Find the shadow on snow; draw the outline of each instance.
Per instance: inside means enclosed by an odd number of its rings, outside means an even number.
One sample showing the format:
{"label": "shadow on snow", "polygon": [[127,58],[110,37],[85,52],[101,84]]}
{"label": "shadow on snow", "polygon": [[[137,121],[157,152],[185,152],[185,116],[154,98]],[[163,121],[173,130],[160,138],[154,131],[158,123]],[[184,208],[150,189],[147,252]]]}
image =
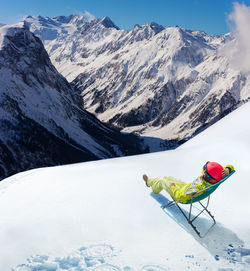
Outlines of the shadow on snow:
{"label": "shadow on snow", "polygon": [[[196,241],[200,243],[203,247],[207,249],[212,256],[217,260],[223,258],[231,262],[242,262],[242,257],[250,255],[250,249],[244,248],[244,242],[238,238],[238,236],[233,232],[220,223],[216,223],[214,227],[210,230],[204,238],[200,238],[195,232],[189,224],[183,215],[177,207],[175,205],[163,210],[166,214],[185,230],[187,232],[193,236]],[[201,231],[206,231],[210,227],[212,223],[211,219],[207,218],[205,214],[197,219],[196,224]],[[171,201],[162,194],[156,194],[152,192],[151,195],[157,202],[164,206]],[[185,208],[181,206],[184,213],[188,216],[189,212]],[[193,204],[193,208],[196,206]]]}

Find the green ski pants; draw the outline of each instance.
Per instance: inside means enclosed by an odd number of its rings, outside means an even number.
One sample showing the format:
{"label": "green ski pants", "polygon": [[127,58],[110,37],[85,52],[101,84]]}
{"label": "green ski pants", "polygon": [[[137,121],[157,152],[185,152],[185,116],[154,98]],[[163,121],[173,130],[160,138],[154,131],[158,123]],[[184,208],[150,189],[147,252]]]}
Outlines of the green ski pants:
{"label": "green ski pants", "polygon": [[152,177],[148,179],[148,185],[151,186],[153,192],[157,194],[161,192],[163,189],[167,191],[173,198],[174,195],[172,189],[170,188],[170,184],[171,182],[175,183],[178,187],[179,188],[180,188],[187,185],[187,184],[173,177]]}

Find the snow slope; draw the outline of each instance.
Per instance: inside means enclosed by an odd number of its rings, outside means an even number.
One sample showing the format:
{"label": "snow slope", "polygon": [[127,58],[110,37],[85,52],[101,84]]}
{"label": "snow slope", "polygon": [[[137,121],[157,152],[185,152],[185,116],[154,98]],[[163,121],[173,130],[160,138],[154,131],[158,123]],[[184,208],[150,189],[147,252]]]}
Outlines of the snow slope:
{"label": "snow slope", "polygon": [[[175,150],[143,155],[97,161],[28,171],[13,176],[0,182],[0,211],[1,215],[0,232],[1,251],[0,256],[0,270],[28,271],[35,270],[102,270],[123,271],[142,270],[147,271],[176,270],[250,270],[250,220],[249,199],[250,126],[246,119],[250,112],[250,103],[247,103]],[[185,222],[179,212],[174,207],[167,213],[161,209],[161,204],[169,202],[165,192],[155,197],[144,184],[141,177],[143,173],[153,176],[171,175],[186,181],[192,181],[200,172],[202,166],[207,160],[233,164],[237,172],[212,195],[210,209],[218,222],[205,238],[200,239]],[[198,220],[203,231],[209,225],[208,218],[204,217]]]}

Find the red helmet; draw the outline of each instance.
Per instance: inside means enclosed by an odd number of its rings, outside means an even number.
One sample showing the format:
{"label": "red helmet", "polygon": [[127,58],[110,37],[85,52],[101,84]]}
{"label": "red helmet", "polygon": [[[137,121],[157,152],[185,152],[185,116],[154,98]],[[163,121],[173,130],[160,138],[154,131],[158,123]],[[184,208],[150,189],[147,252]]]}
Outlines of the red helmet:
{"label": "red helmet", "polygon": [[222,179],[222,172],[224,168],[219,164],[216,162],[208,162],[204,165],[203,169],[203,173],[207,172],[214,180],[219,181]]}

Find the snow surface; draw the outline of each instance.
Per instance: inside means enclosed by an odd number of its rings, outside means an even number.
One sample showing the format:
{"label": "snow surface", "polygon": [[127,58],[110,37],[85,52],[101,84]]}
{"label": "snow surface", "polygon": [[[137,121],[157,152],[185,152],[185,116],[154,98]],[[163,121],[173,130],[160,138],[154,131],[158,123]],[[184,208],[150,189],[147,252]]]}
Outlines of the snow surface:
{"label": "snow surface", "polygon": [[[0,256],[0,270],[26,271],[35,270],[95,270],[130,271],[135,270],[152,271],[175,270],[250,270],[250,212],[249,208],[250,144],[250,127],[247,117],[250,113],[250,103],[247,103],[175,150],[142,155],[33,170],[17,174],[0,182],[0,211],[1,215],[0,232],[1,251]],[[161,209],[161,205],[168,202],[168,195],[164,192],[156,196],[145,186],[141,174],[146,173],[150,176],[174,176],[188,182],[198,176],[204,163],[209,160],[217,161],[224,165],[228,163],[235,165],[236,173],[218,188],[211,198],[210,209],[218,222],[205,238],[200,239],[193,231],[176,208],[172,206],[167,213]],[[198,222],[203,232],[211,224],[207,217],[201,217]]]}

